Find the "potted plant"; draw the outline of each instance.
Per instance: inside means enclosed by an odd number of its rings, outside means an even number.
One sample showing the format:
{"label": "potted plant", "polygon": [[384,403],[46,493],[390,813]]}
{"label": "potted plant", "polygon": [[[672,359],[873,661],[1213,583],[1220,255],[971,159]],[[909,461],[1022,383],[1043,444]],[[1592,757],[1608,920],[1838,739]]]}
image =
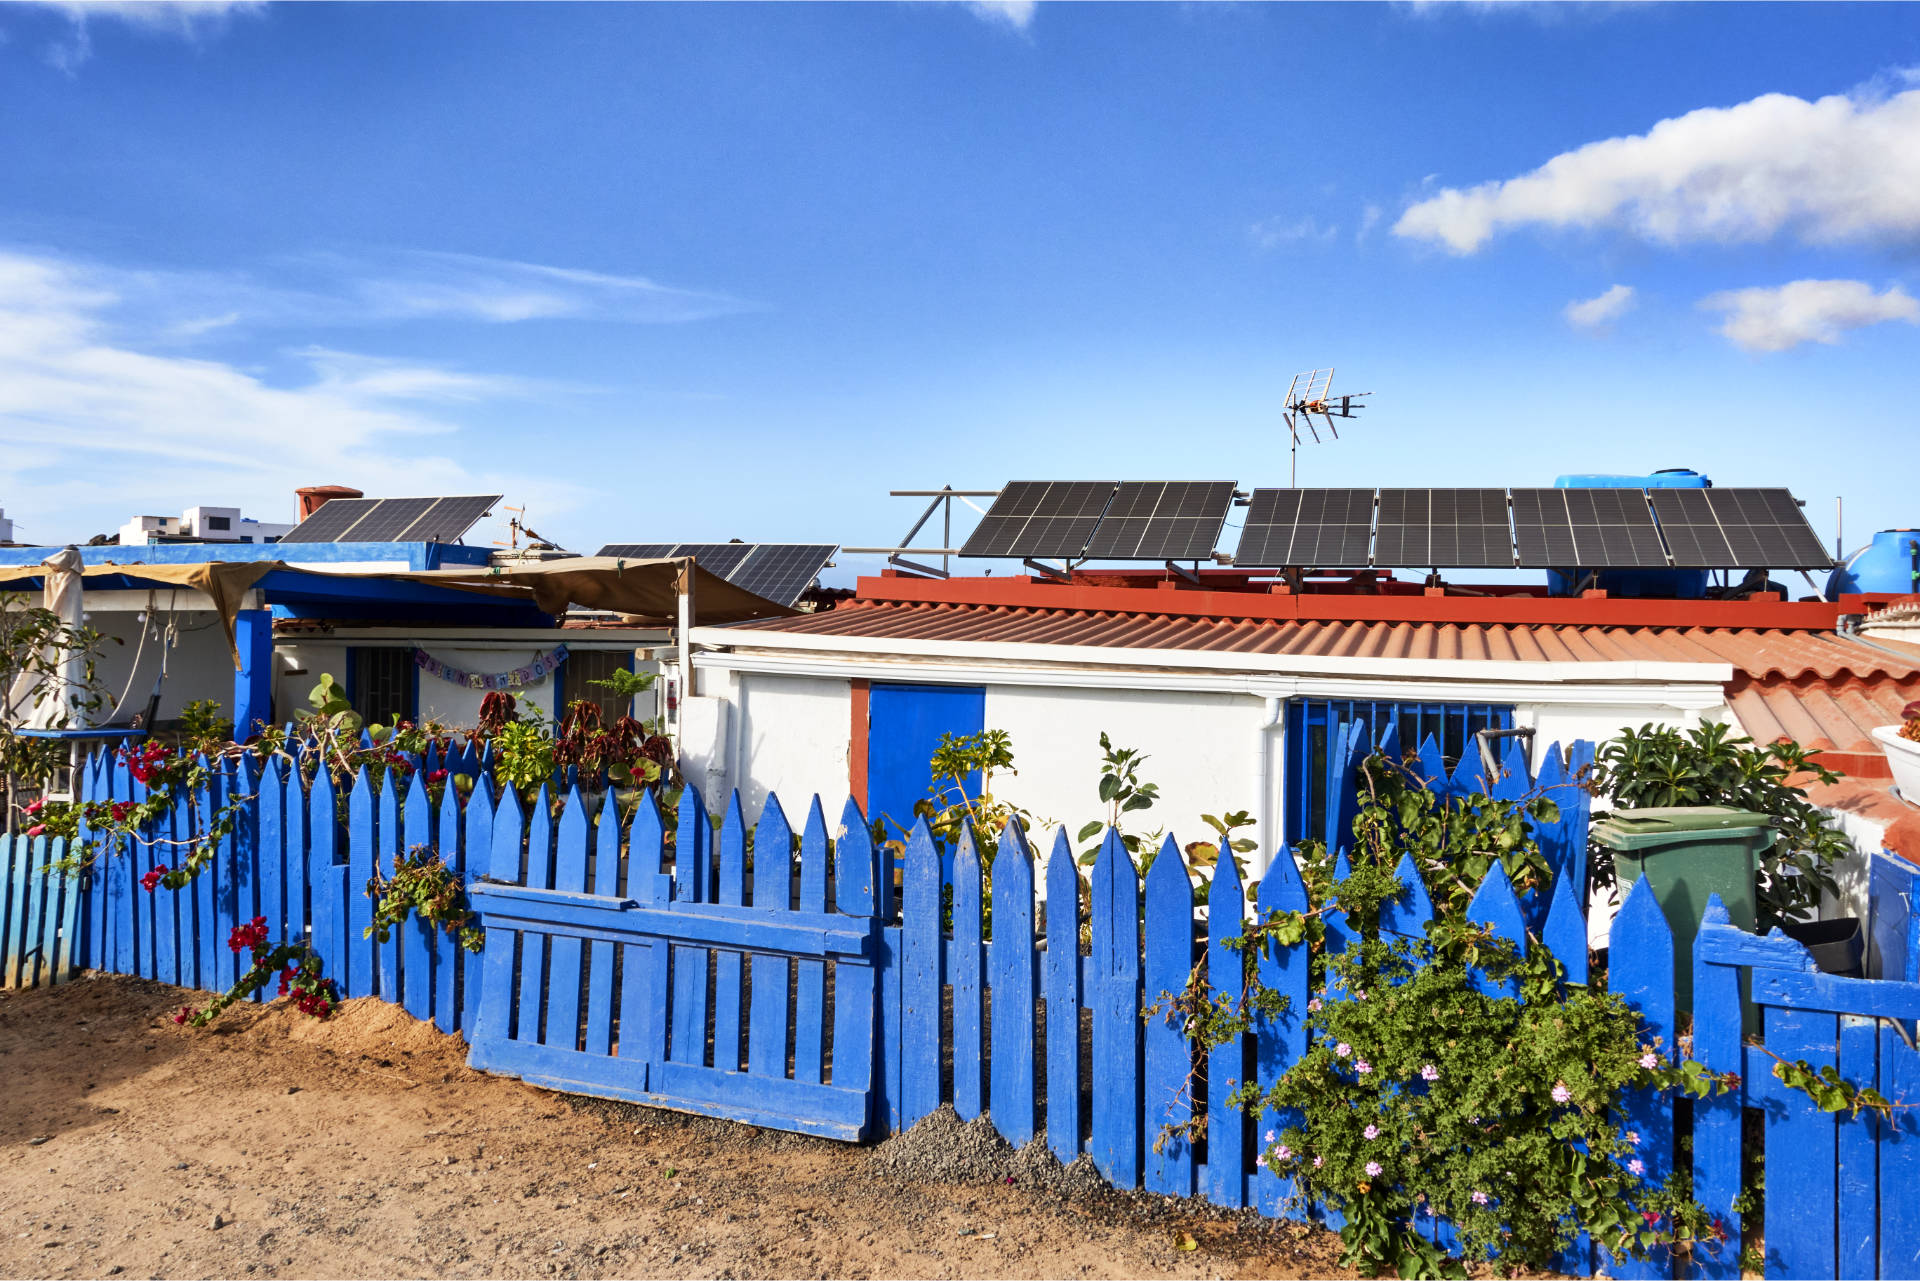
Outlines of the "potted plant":
{"label": "potted plant", "polygon": [[1893,777],[1901,799],[1911,804],[1920,805],[1920,700],[1907,704],[1902,710],[1902,724],[1873,728],[1872,735],[1880,744],[1890,762]]}

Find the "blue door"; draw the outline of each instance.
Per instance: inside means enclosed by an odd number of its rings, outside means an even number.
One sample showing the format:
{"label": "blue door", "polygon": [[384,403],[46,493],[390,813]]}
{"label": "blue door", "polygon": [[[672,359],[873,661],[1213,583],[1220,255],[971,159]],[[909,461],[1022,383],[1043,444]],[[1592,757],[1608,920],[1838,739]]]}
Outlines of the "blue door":
{"label": "blue door", "polygon": [[[929,762],[943,734],[959,736],[978,734],[984,729],[984,689],[980,687],[875,683],[869,688],[867,808],[869,819],[886,819],[886,838],[895,839],[913,824],[913,803],[927,796],[931,781]],[[978,795],[978,775],[968,778],[968,794]]]}

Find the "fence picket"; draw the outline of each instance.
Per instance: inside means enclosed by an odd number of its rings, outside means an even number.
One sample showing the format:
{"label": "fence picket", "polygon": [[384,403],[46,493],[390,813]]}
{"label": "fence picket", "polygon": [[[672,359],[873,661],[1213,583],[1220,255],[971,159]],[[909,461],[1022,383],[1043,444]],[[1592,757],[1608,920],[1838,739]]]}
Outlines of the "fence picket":
{"label": "fence picket", "polygon": [[328,976],[335,980],[336,990],[344,997],[349,993],[347,932],[350,924],[345,899],[345,885],[351,870],[339,862],[340,828],[333,782],[326,761],[320,760],[309,795],[308,814],[308,865],[311,889],[310,904],[313,946],[323,959]]}
{"label": "fence picket", "polygon": [[[382,881],[391,881],[395,874],[397,861],[405,850],[398,767],[389,767],[384,770],[376,797],[375,864]],[[400,974],[403,930],[389,930],[386,942],[374,941],[376,972],[376,994],[389,1003],[400,1004],[403,998]]]}
{"label": "fence picket", "polygon": [[[802,959],[792,963],[795,972],[794,1055],[794,1080],[805,1083],[819,1083],[822,1079],[826,964],[820,960]],[[803,912],[827,912],[827,865],[830,853],[822,803],[817,794],[812,797],[800,844],[799,910]],[[785,1023],[784,973],[787,961],[781,957],[778,969],[782,976],[782,992],[778,1002],[783,1036]],[[778,808],[775,798],[770,794],[768,803]],[[787,902],[782,887],[780,903]],[[862,1033],[863,1042],[871,1033]],[[873,915],[870,907],[863,915]]]}
{"label": "fence picket", "polygon": [[[1237,1209],[1245,1204],[1246,1114],[1231,1101],[1246,1079],[1246,1047],[1243,1039],[1237,1036],[1208,1051],[1208,1148],[1206,1194],[1213,1203]],[[1224,842],[1208,890],[1208,927],[1207,978],[1214,1001],[1237,1004],[1244,999],[1246,952],[1229,945],[1244,932],[1244,893],[1235,861]]]}
{"label": "fence picket", "polygon": [[[1741,1216],[1737,1208],[1742,1183],[1742,1092],[1729,1092],[1694,1100],[1694,1198],[1726,1224],[1728,1239],[1722,1242],[1705,1241],[1695,1246],[1692,1257],[1695,1273],[1708,1280],[1740,1277]],[[1731,929],[1731,917],[1717,894],[1710,895],[1691,959],[1694,969],[1694,1058],[1713,1073],[1743,1072],[1740,972],[1738,967],[1716,963],[1713,950],[1716,928]]]}
{"label": "fence picket", "polygon": [[[597,939],[587,949],[587,977],[586,1022],[582,1049],[589,1054],[604,1056],[612,1054],[615,944]],[[620,818],[615,795],[610,791],[601,803],[593,833],[593,895],[606,898],[619,898],[620,850]]]}
{"label": "fence picket", "polygon": [[[413,1018],[429,1022],[434,1016],[434,985],[436,981],[436,941],[444,932],[432,923],[413,916],[397,931],[399,988],[394,997]],[[392,845],[396,858],[409,855],[416,846],[433,848],[431,810],[421,770],[409,772],[399,804],[399,833]],[[398,789],[401,785],[397,777],[390,775],[387,787]]]}
{"label": "fence picket", "polygon": [[970,824],[964,826],[955,855],[952,877],[952,927],[948,958],[952,1003],[953,1103],[962,1120],[977,1118],[985,1110],[985,954],[983,930],[982,869],[976,834]]}
{"label": "fence picket", "polygon": [[[867,1046],[883,1051],[889,1043],[883,1028],[875,1029],[876,966],[836,962],[834,976],[834,1033],[832,1083],[837,1086],[857,1088],[866,1082],[885,1083],[884,1059],[877,1065]],[[844,808],[840,831],[834,843],[834,908],[842,914],[859,917],[876,916],[880,905],[878,893],[879,861],[863,816],[851,797]],[[869,1124],[888,1123],[888,1099],[882,1092],[876,1096]],[[816,796],[802,844],[810,846],[815,842],[815,819],[822,816]],[[825,833],[822,819],[818,836],[824,851]]]}
{"label": "fence picket", "polygon": [[1092,1157],[1104,1176],[1121,1189],[1131,1189],[1139,1183],[1141,1145],[1139,881],[1132,861],[1116,831],[1108,829],[1093,869],[1090,904],[1093,1031]]}
{"label": "fence picket", "polygon": [[1487,794],[1488,788],[1483,762],[1479,758],[1476,741],[1469,735],[1463,753],[1448,782],[1448,792],[1457,801],[1476,794]]}
{"label": "fence picket", "polygon": [[[547,992],[547,1008],[542,1044],[567,1050],[578,1049],[580,1032],[583,947],[581,939],[557,936],[551,940]],[[586,807],[577,786],[568,791],[558,826],[553,889],[583,894],[587,891],[590,830]]]}
{"label": "fence picket", "polygon": [[217,813],[226,808],[232,793],[231,779],[225,767],[214,768],[204,804],[199,811],[199,838],[213,841],[213,858],[194,882],[197,891],[196,918],[198,964],[197,987],[222,992],[233,985],[236,956],[227,946],[234,924],[237,905],[233,877],[231,834],[213,837]]}
{"label": "fence picket", "polygon": [[[1187,1198],[1195,1192],[1194,1153],[1185,1128],[1193,1120],[1194,1051],[1187,1035],[1185,1014],[1171,1007],[1146,1019],[1143,1031],[1146,1147],[1144,1185],[1148,1191]],[[1194,901],[1192,885],[1178,845],[1169,834],[1145,877],[1144,992],[1149,1007],[1184,992],[1194,972]]]}
{"label": "fence picket", "polygon": [[[671,1030],[667,1050],[672,1061],[696,1066],[706,1062],[707,992],[710,956],[705,946],[675,946],[671,948]],[[676,830],[674,884],[675,898],[681,902],[707,902],[710,896],[709,857],[712,832],[703,801],[695,787],[685,787],[682,792]]]}
{"label": "fence picket", "polygon": [[[1472,921],[1487,926],[1494,936],[1511,942],[1523,956],[1526,949],[1526,933],[1524,917],[1502,863],[1496,860],[1490,866],[1482,883],[1469,902],[1467,914]],[[1475,988],[1483,994],[1511,999],[1519,999],[1518,978],[1494,979],[1477,970],[1473,977]]]}
{"label": "fence picket", "polygon": [[[261,902],[260,785],[257,757],[249,754],[227,764],[231,801],[240,806],[234,815],[232,835],[224,841],[229,878],[224,899],[234,923],[248,923],[265,914]],[[223,988],[229,988],[252,966],[251,952],[233,953],[224,934],[219,940],[222,946]],[[264,1004],[267,993],[257,990],[249,999]],[[269,941],[274,938],[269,924]]]}
{"label": "fence picket", "polygon": [[[1648,1045],[1658,1041],[1663,1055],[1674,1053],[1674,957],[1671,933],[1649,882],[1644,877],[1632,884],[1610,930],[1609,989],[1622,995],[1646,1026]],[[1652,1090],[1629,1091],[1624,1110],[1624,1124],[1640,1136],[1645,1186],[1657,1189],[1672,1171],[1673,1119],[1671,1101]],[[1620,1277],[1672,1277],[1672,1255],[1660,1249],[1646,1262],[1613,1257],[1608,1275]],[[1769,1238],[1775,1227],[1769,1215]]]}
{"label": "fence picket", "polygon": [[264,763],[258,785],[258,832],[257,849],[260,915],[265,916],[270,940],[276,943],[288,940],[287,919],[287,882],[285,878],[285,813],[288,799],[283,760],[271,755]]}
{"label": "fence picket", "polygon": [[1434,735],[1429,733],[1419,748],[1418,778],[1424,787],[1435,794],[1443,802],[1451,797],[1450,780],[1443,753]]}
{"label": "fence picket", "polygon": [[[138,902],[145,910],[140,913],[142,925],[150,925],[145,934],[153,951],[152,976],[162,982],[189,987],[194,986],[193,894],[157,885],[151,892],[141,889]],[[158,821],[159,834],[175,841],[192,840],[194,799],[181,793]],[[161,861],[159,846],[145,846],[130,840],[131,847],[141,851],[137,864],[141,875]],[[185,845],[164,846],[174,853],[186,850]]]}
{"label": "fence picket", "polygon": [[[670,972],[668,949],[664,943],[654,942],[622,946],[617,1054],[622,1058],[657,1063],[666,1059]],[[672,890],[664,871],[664,823],[655,789],[648,788],[642,794],[631,825],[624,893],[644,905],[658,905],[670,900]]]}
{"label": "fence picket", "polygon": [[[1789,1195],[1769,1199],[1766,1209],[1766,1271],[1769,1276],[1829,1277],[1838,1275],[1835,1207],[1839,1190],[1836,1175],[1838,1158],[1836,1117],[1820,1110],[1810,1097],[1798,1091],[1770,1091],[1764,1145],[1765,1187],[1776,1190],[1791,1190]],[[1764,1032],[1767,1052],[1787,1061],[1804,1060],[1815,1069],[1840,1066],[1837,1053],[1838,1017],[1827,1011],[1767,1007]]]}
{"label": "fence picket", "polygon": [[48,838],[40,836],[27,839],[25,859],[26,898],[18,944],[19,962],[16,987],[29,987],[37,985],[44,937],[44,901],[47,884],[46,870]]}
{"label": "fence picket", "polygon": [[[80,891],[84,899],[80,944],[75,953],[76,964],[84,968],[108,969],[103,947],[105,932],[104,910],[107,896],[104,892],[105,863],[112,858],[111,851],[96,854],[93,862],[80,878]],[[84,798],[90,800],[107,800],[108,760],[112,759],[106,750],[89,752],[86,762]],[[0,822],[0,832],[11,834],[11,815]],[[1,846],[11,852],[11,841],[0,835]],[[99,836],[82,825],[90,843]],[[4,930],[4,908],[0,905],[0,930]],[[0,897],[5,896],[4,876],[0,876]],[[0,952],[4,951],[4,939],[0,937]]]}
{"label": "fence picket", "polygon": [[[748,1072],[760,1077],[786,1077],[787,1071],[788,998],[791,967],[787,958],[761,954],[752,957],[748,1036]],[[752,906],[770,912],[790,911],[793,883],[792,829],[777,797],[769,791],[755,829]],[[811,1024],[817,1034],[822,1009],[816,1000]],[[801,1079],[799,1065],[805,1056],[795,1047],[796,1079]],[[816,1039],[813,1060],[816,1080],[820,1054]],[[810,1022],[803,1013],[798,1022],[802,1029]]]}
{"label": "fence picket", "polygon": [[[1878,1152],[1881,1120],[1872,1111],[1864,1110],[1851,1116],[1842,1113],[1836,1116],[1837,1277],[1844,1281],[1870,1281],[1878,1276]],[[1876,1018],[1842,1015],[1839,1020],[1838,1057],[1840,1074],[1856,1087],[1879,1089],[1879,1045],[1880,1023]]]}
{"label": "fence picket", "polygon": [[[490,868],[497,803],[490,781],[482,775],[477,777],[462,816],[463,846],[458,867],[464,882],[470,886]],[[459,1028],[469,1034],[477,1021],[482,983],[483,955],[457,949],[455,953],[458,994]],[[511,940],[507,949],[511,955]]]}
{"label": "fence picket", "polygon": [[[1307,1007],[1310,999],[1310,951],[1305,941],[1291,947],[1270,946],[1262,949],[1257,961],[1259,981],[1286,1001],[1284,1010],[1276,1016],[1257,1015],[1255,1027],[1256,1079],[1263,1094],[1271,1089],[1290,1066],[1304,1056],[1308,1047]],[[1291,851],[1282,845],[1262,876],[1257,897],[1257,911],[1264,920],[1276,913],[1308,911],[1308,894]],[[1266,1167],[1257,1167],[1254,1198],[1258,1209],[1270,1216],[1305,1217],[1306,1207],[1298,1203],[1295,1179]],[[1278,1110],[1264,1110],[1258,1122],[1262,1139],[1257,1149],[1264,1154],[1266,1133],[1277,1134],[1302,1120],[1296,1109]]]}
{"label": "fence picket", "polygon": [[[481,960],[475,1021],[469,1025],[469,1045],[481,1046],[483,1032],[488,1043],[501,1043],[513,1032],[515,996],[513,988],[515,957],[520,934],[495,927],[489,930]],[[510,785],[503,787],[491,826],[485,873],[493,880],[514,884],[520,881],[523,817],[516,790]],[[476,1069],[487,1066],[483,1053],[472,1053],[469,1060]],[[478,788],[470,805],[481,801]]]}
{"label": "fence picket", "polygon": [[994,924],[988,959],[992,997],[990,1109],[997,1130],[1009,1143],[1021,1148],[1033,1139],[1038,1125],[1035,1083],[1035,1026],[1038,979],[1038,955],[1035,948],[1034,919],[1035,892],[1033,858],[1022,828],[1016,821],[1004,829],[992,866],[992,916]]}
{"label": "fence picket", "polygon": [[[742,1007],[743,955],[738,951],[718,950],[713,953],[715,984],[713,1027],[715,1069],[733,1072],[740,1071],[742,1055]],[[737,788],[731,793],[720,836],[716,903],[737,907],[745,903],[745,855],[746,827]]]}
{"label": "fence picket", "polygon": [[1380,913],[1380,928],[1382,932],[1417,940],[1425,939],[1425,925],[1433,919],[1433,910],[1428,892],[1410,854],[1403,854],[1394,871],[1403,891],[1383,906]]}
{"label": "fence picket", "polygon": [[[432,987],[430,1016],[436,1027],[446,1034],[459,1031],[459,968],[462,949],[457,931],[442,929],[430,931]],[[430,825],[430,843],[456,884],[465,885],[464,860],[465,842],[462,831],[462,812],[457,790],[449,780],[443,786],[441,799]]]}
{"label": "fence picket", "polygon": [[917,819],[907,839],[903,861],[901,989],[901,1123],[907,1128],[939,1107],[941,1100],[942,951],[942,883],[940,855],[922,819]]}
{"label": "fence picket", "polygon": [[355,777],[348,800],[347,845],[347,873],[345,889],[345,916],[346,948],[344,954],[345,994],[352,997],[373,995],[377,990],[375,946],[367,933],[372,921],[372,904],[364,892],[376,866],[375,803],[368,771],[363,765]]}
{"label": "fence picket", "polygon": [[[1911,1190],[1920,1186],[1920,1110],[1910,1107],[1896,1111],[1890,1122],[1884,1122],[1879,1154],[1880,1207],[1878,1275],[1889,1278],[1920,1276],[1920,1200]],[[1920,1101],[1920,1054],[1887,1028],[1880,1033],[1880,1089],[1890,1100]]]}
{"label": "fence picket", "polygon": [[[1358,933],[1351,924],[1346,913],[1336,907],[1323,913],[1325,953],[1330,956],[1343,952],[1350,944],[1358,939]],[[1333,870],[1336,897],[1339,885],[1351,875],[1351,866],[1344,848],[1336,854]]]}
{"label": "fence picket", "polygon": [[[515,1040],[538,1044],[543,1038],[543,1001],[547,991],[547,953],[552,940],[550,936],[522,930],[519,964],[520,978],[516,1008]],[[525,827],[525,845],[520,882],[529,888],[552,889],[554,827],[552,800],[548,785],[542,783],[527,815]]]}
{"label": "fence picket", "polygon": [[1079,1157],[1082,1114],[1079,1047],[1081,995],[1079,879],[1073,853],[1063,828],[1057,830],[1046,873],[1046,953],[1043,973],[1046,1011],[1047,1136],[1049,1149],[1065,1164]]}
{"label": "fence picket", "polygon": [[282,937],[289,942],[307,939],[310,922],[309,906],[310,882],[307,845],[308,817],[306,795],[302,788],[299,763],[276,756],[273,763],[279,767],[278,782],[275,786],[282,797],[280,850],[284,931]]}

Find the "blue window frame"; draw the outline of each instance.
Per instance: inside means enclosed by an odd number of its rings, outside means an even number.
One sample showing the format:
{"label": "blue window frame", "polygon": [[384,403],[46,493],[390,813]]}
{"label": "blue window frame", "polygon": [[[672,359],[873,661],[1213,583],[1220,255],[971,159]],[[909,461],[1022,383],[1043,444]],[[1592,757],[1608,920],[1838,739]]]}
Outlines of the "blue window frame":
{"label": "blue window frame", "polygon": [[1286,837],[1288,844],[1323,835],[1330,792],[1328,744],[1337,726],[1357,720],[1367,725],[1374,742],[1388,725],[1395,725],[1402,748],[1417,749],[1430,734],[1435,738],[1450,771],[1472,747],[1473,735],[1483,728],[1512,728],[1513,708],[1509,705],[1458,703],[1293,699],[1287,710]]}

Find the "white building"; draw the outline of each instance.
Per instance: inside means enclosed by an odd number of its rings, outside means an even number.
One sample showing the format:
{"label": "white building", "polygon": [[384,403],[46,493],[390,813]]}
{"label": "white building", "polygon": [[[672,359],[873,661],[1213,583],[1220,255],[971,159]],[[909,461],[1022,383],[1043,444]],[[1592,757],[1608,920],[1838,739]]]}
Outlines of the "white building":
{"label": "white building", "polygon": [[191,507],[178,518],[146,515],[135,516],[118,530],[120,546],[137,546],[164,539],[188,539],[206,542],[273,543],[295,527],[290,523],[265,522],[242,516],[239,508],[204,506]]}

